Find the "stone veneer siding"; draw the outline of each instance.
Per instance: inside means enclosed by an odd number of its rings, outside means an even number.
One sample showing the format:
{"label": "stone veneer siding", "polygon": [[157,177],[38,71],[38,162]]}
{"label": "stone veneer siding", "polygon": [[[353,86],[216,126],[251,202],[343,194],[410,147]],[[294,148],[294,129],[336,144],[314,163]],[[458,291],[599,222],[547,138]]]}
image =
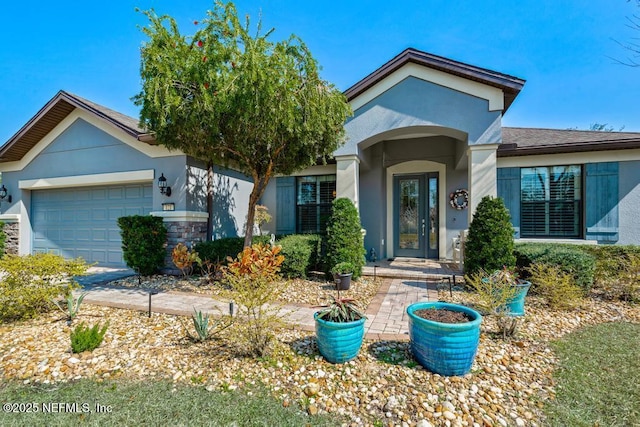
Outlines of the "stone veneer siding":
{"label": "stone veneer siding", "polygon": [[175,274],[180,274],[180,272],[173,263],[171,255],[173,248],[179,243],[183,243],[191,250],[199,242],[206,240],[207,228],[207,222],[177,221],[165,221],[164,224],[167,229],[167,248],[165,260],[165,272]]}
{"label": "stone veneer siding", "polygon": [[4,252],[7,254],[12,254],[17,255],[19,252],[19,222],[5,222],[3,226],[3,230],[6,236],[5,243]]}

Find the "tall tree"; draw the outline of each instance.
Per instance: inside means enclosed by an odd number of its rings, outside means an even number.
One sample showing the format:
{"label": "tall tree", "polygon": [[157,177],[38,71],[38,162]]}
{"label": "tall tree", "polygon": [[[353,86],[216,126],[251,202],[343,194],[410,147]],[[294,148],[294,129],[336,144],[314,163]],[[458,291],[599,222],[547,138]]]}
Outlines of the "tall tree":
{"label": "tall tree", "polygon": [[[623,60],[616,59],[616,61],[622,64],[633,67],[640,67],[640,38],[634,36],[630,41],[624,42],[615,41],[629,52],[631,56]],[[640,32],[640,14],[633,14],[626,17],[627,21],[627,26],[633,30]],[[636,6],[640,8],[640,0],[627,0],[628,3],[636,3]]]}
{"label": "tall tree", "polygon": [[141,107],[141,124],[155,132],[157,141],[170,149],[177,149],[206,163],[208,168],[208,210],[212,217],[212,172],[214,164],[221,164],[240,171],[252,178],[254,186],[249,197],[245,246],[251,245],[256,205],[272,176],[301,170],[329,157],[344,141],[344,122],[352,112],[344,95],[332,84],[320,78],[318,64],[303,41],[294,34],[284,41],[270,42],[271,30],[262,35],[260,22],[254,35],[250,35],[249,16],[242,25],[232,2],[224,3],[217,1],[202,22],[194,21],[196,32],[190,36],[182,36],[174,19],[168,16],[157,16],[153,10],[143,11],[151,24],[141,30],[150,38],[141,49],[142,91],[133,99]]}

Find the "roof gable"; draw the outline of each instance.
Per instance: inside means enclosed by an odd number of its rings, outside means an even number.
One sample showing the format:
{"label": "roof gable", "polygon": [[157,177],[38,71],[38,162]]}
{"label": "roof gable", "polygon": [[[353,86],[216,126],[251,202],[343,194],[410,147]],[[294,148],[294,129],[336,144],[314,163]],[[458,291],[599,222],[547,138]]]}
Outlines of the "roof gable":
{"label": "roof gable", "polygon": [[77,108],[82,110],[116,127],[136,139],[143,141],[149,133],[140,128],[136,119],[117,112],[76,95],[71,94],[65,91],[60,91],[43,107],[11,138],[0,148],[0,163],[5,162],[19,161],[41,140]]}
{"label": "roof gable", "polygon": [[525,80],[505,74],[467,64],[414,49],[408,48],[369,75],[352,86],[344,92],[347,98],[351,102],[405,66],[412,64],[478,83],[498,89],[503,92],[502,112],[506,111],[524,86]]}

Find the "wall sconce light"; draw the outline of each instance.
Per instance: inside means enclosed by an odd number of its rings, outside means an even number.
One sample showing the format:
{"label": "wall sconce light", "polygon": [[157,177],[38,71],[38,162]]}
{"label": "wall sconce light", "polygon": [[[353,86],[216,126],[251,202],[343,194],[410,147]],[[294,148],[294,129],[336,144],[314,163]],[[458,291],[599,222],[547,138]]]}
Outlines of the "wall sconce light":
{"label": "wall sconce light", "polygon": [[0,200],[4,201],[6,197],[7,199],[7,200],[10,204],[12,201],[12,196],[10,195],[7,196],[7,190],[4,184],[0,187]]}
{"label": "wall sconce light", "polygon": [[171,196],[171,187],[167,185],[167,181],[162,172],[161,177],[158,178],[158,186],[160,190],[161,194],[166,195],[167,197]]}

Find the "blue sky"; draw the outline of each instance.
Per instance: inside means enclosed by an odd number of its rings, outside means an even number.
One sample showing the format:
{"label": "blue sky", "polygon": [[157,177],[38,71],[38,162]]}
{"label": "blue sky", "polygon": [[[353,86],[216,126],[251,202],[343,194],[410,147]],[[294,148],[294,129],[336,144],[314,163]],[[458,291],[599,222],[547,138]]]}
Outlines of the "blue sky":
{"label": "blue sky", "polygon": [[[294,32],[305,41],[323,68],[323,77],[345,90],[406,48],[410,47],[526,79],[525,87],[503,119],[506,126],[586,129],[593,123],[607,123],[617,129],[623,126],[625,131],[640,131],[640,69],[621,65],[611,58],[623,59],[630,54],[613,40],[628,41],[640,36],[625,25],[627,17],[640,12],[635,3],[624,0],[492,0],[352,1],[338,2],[267,0],[238,0],[236,5],[241,16],[249,14],[255,21],[262,10],[263,28],[275,28],[274,39],[284,39]],[[63,89],[135,117],[139,112],[130,99],[140,90],[139,47],[146,39],[138,27],[147,25],[146,17],[134,10],[154,8],[158,14],[168,14],[176,18],[184,35],[194,32],[193,20],[201,20],[213,3],[205,0],[114,0],[105,2],[49,1],[32,0],[27,3],[11,2],[3,3],[0,21],[0,143],[4,143],[28,121],[58,90]]]}

